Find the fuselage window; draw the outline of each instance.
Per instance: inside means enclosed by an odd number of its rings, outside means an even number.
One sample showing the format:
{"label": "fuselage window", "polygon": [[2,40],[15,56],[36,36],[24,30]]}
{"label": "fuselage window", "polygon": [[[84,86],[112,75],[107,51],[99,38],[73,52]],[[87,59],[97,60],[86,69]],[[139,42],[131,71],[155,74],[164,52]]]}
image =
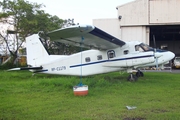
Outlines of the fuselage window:
{"label": "fuselage window", "polygon": [[128,54],[129,52],[129,50],[125,50],[124,53],[124,54]]}
{"label": "fuselage window", "polygon": [[107,52],[108,56],[108,58],[114,58],[115,56],[115,51],[113,50],[111,50]]}
{"label": "fuselage window", "polygon": [[102,55],[98,55],[97,58],[97,60],[102,60]]}
{"label": "fuselage window", "polygon": [[86,62],[90,62],[91,61],[90,57],[86,57],[85,60]]}

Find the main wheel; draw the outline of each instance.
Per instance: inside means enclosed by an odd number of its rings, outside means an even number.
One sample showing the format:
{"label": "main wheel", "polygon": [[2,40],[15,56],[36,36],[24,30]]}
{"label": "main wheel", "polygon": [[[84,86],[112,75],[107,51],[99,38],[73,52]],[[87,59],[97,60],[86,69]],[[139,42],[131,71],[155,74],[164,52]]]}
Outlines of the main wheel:
{"label": "main wheel", "polygon": [[143,71],[142,73],[139,69],[137,73],[136,72],[136,77],[143,77],[144,76]]}

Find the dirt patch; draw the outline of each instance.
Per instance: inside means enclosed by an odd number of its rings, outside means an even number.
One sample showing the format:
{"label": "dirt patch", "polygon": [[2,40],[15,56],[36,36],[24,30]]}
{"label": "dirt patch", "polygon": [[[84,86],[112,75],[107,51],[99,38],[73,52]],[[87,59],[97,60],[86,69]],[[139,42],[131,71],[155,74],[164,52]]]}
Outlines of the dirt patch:
{"label": "dirt patch", "polygon": [[153,109],[155,110],[151,110],[151,112],[156,113],[162,113],[169,112],[167,110],[159,109]]}
{"label": "dirt patch", "polygon": [[122,119],[124,120],[147,120],[144,118],[134,118],[127,117],[127,118]]}

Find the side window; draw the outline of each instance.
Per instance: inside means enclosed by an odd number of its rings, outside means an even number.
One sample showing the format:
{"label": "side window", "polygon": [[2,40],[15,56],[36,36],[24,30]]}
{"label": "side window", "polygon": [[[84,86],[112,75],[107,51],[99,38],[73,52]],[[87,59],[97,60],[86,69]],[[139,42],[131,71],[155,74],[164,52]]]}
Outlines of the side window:
{"label": "side window", "polygon": [[115,56],[115,51],[114,50],[110,50],[107,52],[108,58],[114,58]]}
{"label": "side window", "polygon": [[125,50],[124,53],[125,55],[129,53],[129,50]]}
{"label": "side window", "polygon": [[102,60],[102,55],[98,55],[97,58],[97,60]]}
{"label": "side window", "polygon": [[91,62],[90,57],[86,57],[85,60],[86,62],[90,62],[90,60]]}

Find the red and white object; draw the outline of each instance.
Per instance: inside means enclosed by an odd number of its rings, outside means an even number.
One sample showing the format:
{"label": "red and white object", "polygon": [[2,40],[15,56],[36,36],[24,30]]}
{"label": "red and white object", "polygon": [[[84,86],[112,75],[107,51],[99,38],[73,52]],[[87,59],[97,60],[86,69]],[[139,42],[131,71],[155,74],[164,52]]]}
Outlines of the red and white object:
{"label": "red and white object", "polygon": [[73,87],[74,95],[77,96],[84,96],[88,94],[88,86],[86,85],[82,85],[84,86],[75,86]]}

